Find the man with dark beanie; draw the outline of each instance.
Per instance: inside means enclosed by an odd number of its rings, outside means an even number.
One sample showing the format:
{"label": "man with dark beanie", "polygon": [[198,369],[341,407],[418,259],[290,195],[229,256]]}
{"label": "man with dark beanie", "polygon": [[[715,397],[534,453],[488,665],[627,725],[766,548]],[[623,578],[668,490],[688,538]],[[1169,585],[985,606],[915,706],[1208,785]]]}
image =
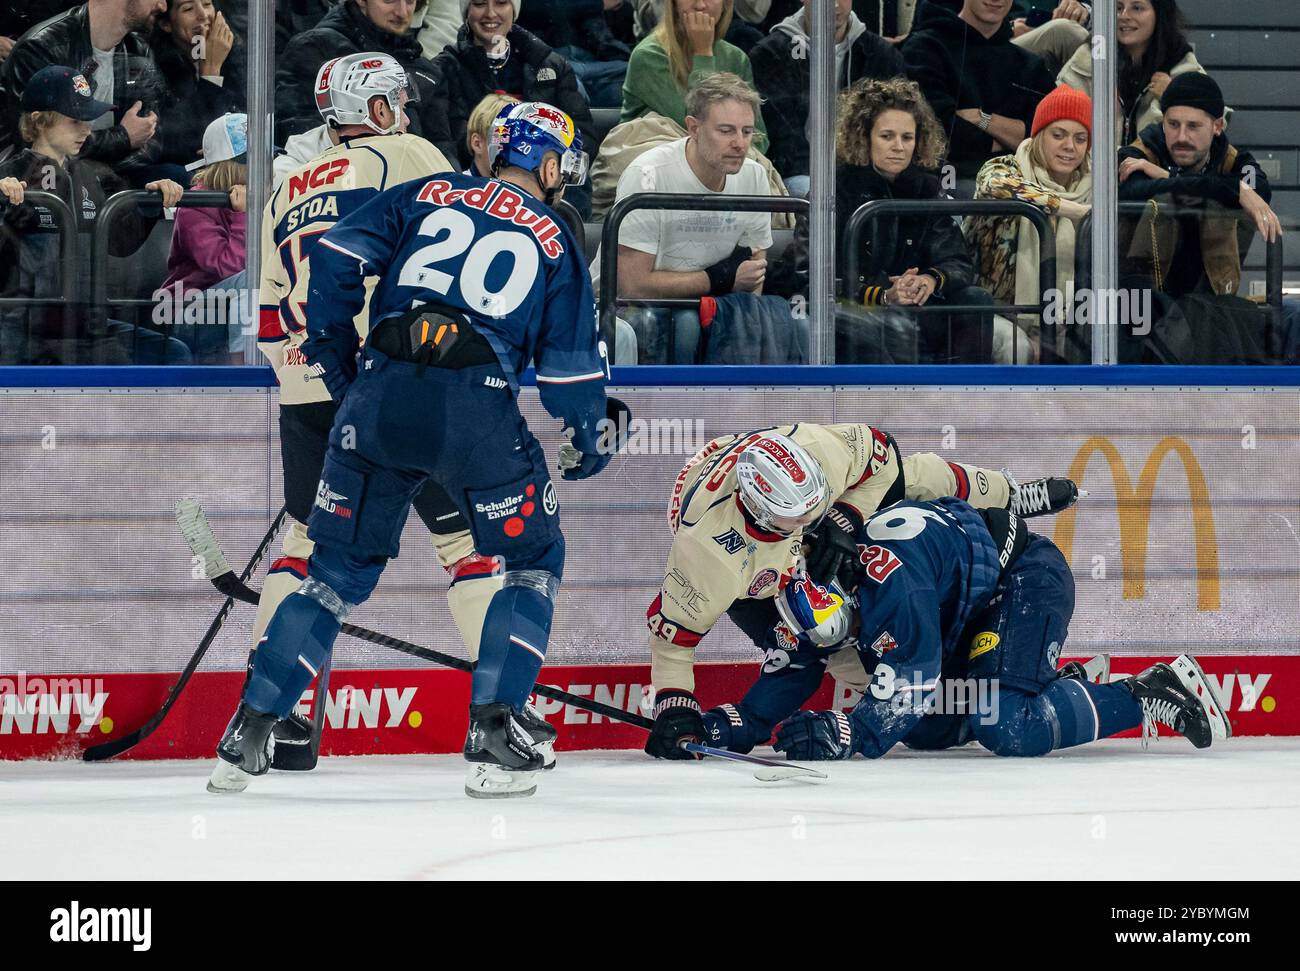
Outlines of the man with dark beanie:
{"label": "man with dark beanie", "polygon": [[1128,255],[1150,262],[1161,290],[1175,298],[1191,292],[1235,294],[1240,286],[1241,266],[1253,236],[1248,223],[1214,214],[1216,208],[1245,209],[1267,243],[1282,235],[1280,220],[1268,204],[1271,192],[1266,175],[1250,153],[1231,146],[1225,134],[1224,99],[1218,84],[1208,75],[1191,72],[1174,77],[1161,98],[1163,122],[1146,127],[1135,142],[1119,151],[1120,200],[1153,200],[1195,212],[1174,217],[1157,216],[1153,238],[1150,212],[1144,216]]}
{"label": "man with dark beanie", "polygon": [[1250,154],[1231,145],[1225,135],[1224,102],[1220,87],[1207,75],[1193,72],[1175,76],[1161,97],[1162,122],[1143,129],[1135,142],[1119,151],[1119,199],[1149,202],[1141,218],[1120,220],[1121,289],[1151,290],[1154,330],[1148,334],[1121,332],[1120,360],[1192,364],[1255,364],[1271,362],[1267,316],[1239,296],[1243,262],[1256,230],[1270,243],[1282,235],[1280,220],[1267,203],[1272,194],[1266,176]]}

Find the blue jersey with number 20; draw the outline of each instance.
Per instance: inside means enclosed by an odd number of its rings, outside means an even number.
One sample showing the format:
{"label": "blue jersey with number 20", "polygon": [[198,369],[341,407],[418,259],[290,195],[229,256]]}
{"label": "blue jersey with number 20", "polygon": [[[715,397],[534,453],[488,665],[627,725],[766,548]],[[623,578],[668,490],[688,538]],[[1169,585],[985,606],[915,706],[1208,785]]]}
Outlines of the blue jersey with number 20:
{"label": "blue jersey with number 20", "polygon": [[592,424],[604,417],[607,364],[598,332],[592,288],[583,250],[564,221],[554,211],[521,189],[501,181],[454,174],[442,174],[386,190],[334,226],[310,253],[311,283],[306,314],[309,335],[341,340],[356,336],[352,320],[365,304],[364,277],[380,277],[371,302],[371,325],[434,301],[462,310],[493,347],[513,388],[529,363],[535,364],[542,403],[553,416]]}

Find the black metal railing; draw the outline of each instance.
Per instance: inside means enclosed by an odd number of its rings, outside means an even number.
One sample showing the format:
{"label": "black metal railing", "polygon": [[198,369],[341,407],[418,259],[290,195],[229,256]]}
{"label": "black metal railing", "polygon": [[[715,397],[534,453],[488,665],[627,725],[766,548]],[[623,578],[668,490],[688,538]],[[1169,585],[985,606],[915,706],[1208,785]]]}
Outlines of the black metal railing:
{"label": "black metal railing", "polygon": [[[919,200],[879,199],[864,203],[849,217],[842,250],[844,291],[850,305],[858,304],[858,286],[861,281],[860,240],[865,227],[881,218],[925,215],[944,218],[966,215],[984,217],[1009,216],[1024,218],[1031,223],[1039,237],[1039,301],[1035,304],[966,304],[940,303],[905,307],[908,314],[977,314],[989,316],[991,330],[993,314],[1001,313],[1009,316],[1012,322],[1012,362],[1019,360],[1019,346],[1022,333],[1015,320],[1016,314],[1034,314],[1040,322],[1040,333],[1043,346],[1055,346],[1055,327],[1045,322],[1044,313],[1057,280],[1055,236],[1049,218],[1041,209],[1020,200],[947,199]],[[885,337],[883,326],[879,331],[882,350]],[[949,327],[949,356],[951,356],[951,321]]]}
{"label": "black metal railing", "polygon": [[[750,196],[721,194],[635,193],[616,202],[607,213],[602,229],[600,259],[600,295],[598,303],[601,334],[609,351],[611,363],[616,363],[615,318],[620,307],[637,306],[673,309],[698,309],[700,298],[621,297],[618,291],[618,235],[622,222],[631,212],[640,210],[713,212],[717,211],[787,213],[807,216],[811,210],[808,200],[786,196]],[[669,360],[674,358],[670,347]]]}
{"label": "black metal railing", "polygon": [[[65,338],[75,334],[76,321],[73,315],[78,277],[78,241],[75,217],[69,205],[59,196],[44,191],[26,191],[23,203],[49,210],[53,217],[60,237],[59,280],[59,297],[0,297],[0,309],[41,306],[61,307],[61,329]],[[25,344],[30,343],[32,322],[29,315],[26,325],[27,331]],[[0,213],[8,207],[8,203],[0,199]]]}
{"label": "black metal railing", "polygon": [[[1281,312],[1283,304],[1284,255],[1281,235],[1272,242],[1265,244],[1265,303],[1277,313]],[[1077,289],[1090,288],[1092,279],[1091,244],[1092,216],[1091,211],[1080,223],[1075,258],[1075,276]],[[1131,200],[1118,203],[1120,217],[1139,217],[1151,209],[1148,202]],[[1160,214],[1173,217],[1189,215],[1207,215],[1205,207],[1172,206],[1161,203]],[[1216,208],[1212,213],[1217,217],[1228,216],[1242,222],[1253,231],[1257,230],[1253,218],[1242,209]],[[1243,265],[1242,270],[1244,276],[1244,254],[1242,254]]]}

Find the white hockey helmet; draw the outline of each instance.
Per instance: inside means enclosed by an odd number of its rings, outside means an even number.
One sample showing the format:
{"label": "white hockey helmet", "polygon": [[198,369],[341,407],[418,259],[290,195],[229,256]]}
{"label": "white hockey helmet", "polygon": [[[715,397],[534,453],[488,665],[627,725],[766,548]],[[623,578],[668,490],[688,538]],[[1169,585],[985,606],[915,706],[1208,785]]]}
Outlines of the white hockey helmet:
{"label": "white hockey helmet", "polygon": [[801,446],[788,437],[770,433],[743,449],[736,466],[740,502],[760,529],[790,535],[815,525],[825,514],[832,500],[824,471],[818,462]]}
{"label": "white hockey helmet", "polygon": [[[363,125],[384,136],[400,131],[403,105],[418,101],[418,93],[405,69],[391,55],[375,52],[362,52],[333,59],[323,64],[317,76],[315,90],[317,108],[325,122],[333,128],[355,125]],[[383,97],[396,118],[387,129],[379,129],[371,118],[370,103],[374,97]]]}

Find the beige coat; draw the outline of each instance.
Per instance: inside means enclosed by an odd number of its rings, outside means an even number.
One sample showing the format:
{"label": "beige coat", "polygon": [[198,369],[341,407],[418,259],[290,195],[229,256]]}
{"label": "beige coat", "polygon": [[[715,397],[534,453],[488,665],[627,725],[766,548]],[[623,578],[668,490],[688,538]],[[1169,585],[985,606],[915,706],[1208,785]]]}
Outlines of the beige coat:
{"label": "beige coat", "polygon": [[[1091,44],[1085,44],[1079,47],[1057,76],[1057,84],[1065,84],[1092,95],[1092,75],[1093,69]],[[1161,122],[1163,117],[1158,96],[1148,87],[1140,97],[1134,132],[1135,135],[1150,125]],[[1190,52],[1169,71],[1171,78],[1189,72],[1207,73],[1191,51]],[[1116,116],[1116,143],[1123,143],[1123,117]],[[1232,109],[1226,109],[1226,115],[1230,117]]]}
{"label": "beige coat", "polygon": [[[600,222],[614,203],[619,180],[626,168],[643,153],[663,143],[679,139],[687,135],[687,131],[671,119],[654,112],[615,126],[606,136],[590,171],[593,218]],[[765,156],[751,148],[748,156],[763,166],[768,176],[772,195],[788,196],[789,194],[781,177]],[[773,213],[772,229],[794,229],[794,216],[788,213]]]}

